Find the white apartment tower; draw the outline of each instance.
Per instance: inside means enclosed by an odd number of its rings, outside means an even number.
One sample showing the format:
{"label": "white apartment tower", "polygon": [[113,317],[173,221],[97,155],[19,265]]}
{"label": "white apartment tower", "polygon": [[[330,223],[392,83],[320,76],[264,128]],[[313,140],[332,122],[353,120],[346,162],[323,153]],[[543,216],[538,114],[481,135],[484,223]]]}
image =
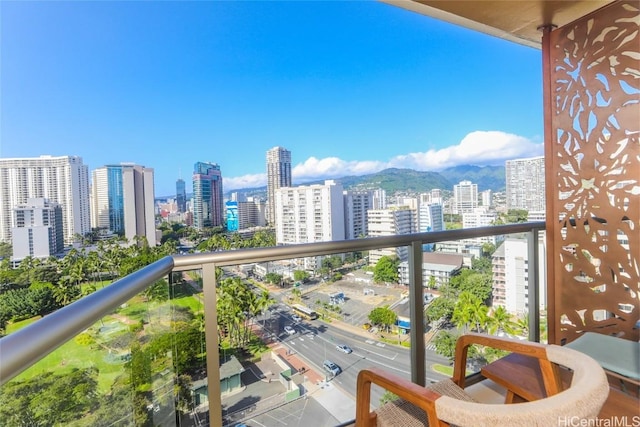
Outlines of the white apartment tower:
{"label": "white apartment tower", "polygon": [[276,218],[275,195],[276,190],[282,187],[292,187],[291,152],[282,147],[277,146],[267,151],[266,156],[267,180],[267,223],[274,224]]}
{"label": "white apartment tower", "polygon": [[[526,239],[522,238],[509,237],[503,241],[494,253],[492,259],[493,283],[493,306],[504,306],[508,312],[518,315],[525,315],[529,310],[528,297],[531,287],[528,282],[528,273],[530,266],[528,260],[528,243]],[[545,286],[539,286],[539,308],[544,309],[546,302]],[[544,237],[540,236],[538,246],[539,260],[545,260],[545,250]],[[545,263],[541,261],[538,270],[538,277],[542,279],[545,275]]]}
{"label": "white apartment tower", "polygon": [[374,190],[373,203],[373,209],[387,209],[386,192],[384,189],[376,189],[378,190]]}
{"label": "white apartment tower", "polygon": [[454,194],[453,213],[460,214],[467,212],[472,212],[478,205],[478,189],[477,184],[474,184],[470,181],[461,181],[460,183],[454,186]]}
{"label": "white apartment tower", "polygon": [[323,184],[304,186],[279,188],[275,192],[276,234],[276,241],[278,245],[344,240],[345,236],[344,209],[343,186],[332,180],[328,180]]}
{"label": "white apartment tower", "polygon": [[60,205],[62,213],[64,239],[66,243],[72,243],[76,234],[84,236],[91,231],[90,215],[89,176],[87,166],[83,164],[81,156],[41,156],[36,158],[5,158],[0,160],[0,241],[11,242],[11,229],[16,226],[13,209],[18,206],[26,204],[28,199],[43,198]]}
{"label": "white apartment tower", "polygon": [[344,191],[344,205],[345,239],[356,239],[367,235],[368,211],[373,209],[374,199],[374,191]]}
{"label": "white apartment tower", "polygon": [[29,198],[25,204],[17,205],[14,210],[15,225],[12,230],[13,261],[19,261],[27,257],[44,259],[63,252],[64,248],[64,241],[63,218],[61,206],[57,203],[49,201],[43,198]]}
{"label": "white apartment tower", "polygon": [[421,201],[418,208],[418,221],[417,228],[418,232],[441,231],[445,230],[444,219],[444,215],[443,206],[438,203],[425,203]]}
{"label": "white apartment tower", "polygon": [[[415,233],[417,229],[416,224],[416,217],[415,210],[405,207],[394,207],[389,209],[371,210],[368,213],[368,237],[375,237]],[[384,256],[396,257],[403,261],[408,260],[408,251],[407,247],[400,247],[396,248],[385,248],[369,251],[369,264],[373,265],[377,264],[378,260]]]}
{"label": "white apartment tower", "polygon": [[484,207],[489,208],[493,206],[492,199],[493,193],[492,195],[492,190],[485,190],[480,193],[480,195],[481,205]]}
{"label": "white apartment tower", "polygon": [[532,211],[545,212],[545,177],[544,156],[538,157],[509,160],[505,162],[506,186],[506,195],[507,209],[524,209],[528,211]]}
{"label": "white apartment tower", "polygon": [[[497,218],[496,212],[484,207],[479,207],[470,212],[462,213],[462,223],[464,229],[492,226]],[[471,239],[465,239],[463,242],[467,244],[472,244],[481,245],[485,243],[496,244],[497,240],[497,236],[483,236]]]}
{"label": "white apartment tower", "polygon": [[96,228],[102,228],[125,236],[128,240],[132,240],[136,236],[145,237],[150,246],[156,246],[154,177],[154,169],[132,164],[121,164],[104,166],[93,171],[91,202],[92,206],[92,226]]}

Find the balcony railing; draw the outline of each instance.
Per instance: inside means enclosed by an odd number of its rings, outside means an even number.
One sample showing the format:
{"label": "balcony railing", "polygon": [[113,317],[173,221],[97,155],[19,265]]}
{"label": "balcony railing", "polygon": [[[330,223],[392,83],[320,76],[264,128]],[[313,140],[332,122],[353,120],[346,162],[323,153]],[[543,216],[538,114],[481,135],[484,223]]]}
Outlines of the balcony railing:
{"label": "balcony railing", "polygon": [[[12,379],[64,344],[73,339],[137,295],[144,292],[159,280],[174,272],[200,269],[202,274],[206,360],[206,383],[208,388],[210,425],[220,425],[222,418],[218,336],[216,310],[216,267],[311,257],[403,246],[408,247],[410,323],[410,351],[411,381],[424,386],[426,380],[425,357],[422,260],[423,256],[423,245],[441,242],[520,233],[527,233],[529,262],[539,266],[538,251],[538,234],[545,226],[544,221],[519,224],[443,231],[330,242],[171,256],[159,260],[27,326],[0,339],[0,385],[4,386]],[[528,294],[529,320],[529,339],[537,342],[540,338],[540,319],[538,295],[539,279],[537,269],[531,268],[528,272],[528,282],[534,291]]]}

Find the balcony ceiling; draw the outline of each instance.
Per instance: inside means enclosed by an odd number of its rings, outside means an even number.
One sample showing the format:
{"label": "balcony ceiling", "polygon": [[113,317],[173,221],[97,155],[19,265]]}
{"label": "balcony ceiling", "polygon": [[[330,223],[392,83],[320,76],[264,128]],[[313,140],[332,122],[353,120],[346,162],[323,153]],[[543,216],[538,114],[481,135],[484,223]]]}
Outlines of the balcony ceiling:
{"label": "balcony ceiling", "polygon": [[537,28],[543,25],[551,24],[561,27],[610,3],[615,0],[464,0],[380,0],[383,2],[451,23],[539,49],[541,45],[541,33]]}

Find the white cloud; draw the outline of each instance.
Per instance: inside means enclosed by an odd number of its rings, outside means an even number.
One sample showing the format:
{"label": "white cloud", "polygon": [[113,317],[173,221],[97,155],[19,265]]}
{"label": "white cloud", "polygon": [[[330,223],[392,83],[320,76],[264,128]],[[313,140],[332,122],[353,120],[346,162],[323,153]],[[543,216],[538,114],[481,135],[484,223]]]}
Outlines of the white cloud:
{"label": "white cloud", "polygon": [[354,175],[362,175],[377,172],[387,167],[386,163],[377,161],[345,161],[336,157],[332,157],[321,159],[311,157],[304,162],[295,166],[292,171],[293,180],[301,182],[322,179],[328,179]]}
{"label": "white cloud", "polygon": [[223,186],[225,191],[230,190],[252,188],[260,187],[265,186],[267,181],[266,174],[251,174],[232,178],[224,177],[223,182]]}
{"label": "white cloud", "polygon": [[503,164],[505,160],[543,155],[543,143],[537,144],[524,137],[499,131],[476,131],[466,135],[459,144],[441,149],[396,156],[388,162],[388,167],[407,168],[425,171],[438,171],[452,166],[468,164],[481,166]]}
{"label": "white cloud", "polygon": [[[321,159],[311,157],[293,168],[292,173],[294,184],[298,184],[314,180],[338,178],[346,176],[358,176],[377,172],[387,168],[405,168],[423,171],[438,171],[452,166],[469,164],[479,166],[504,164],[505,160],[543,155],[543,144],[534,142],[524,137],[499,131],[475,131],[466,135],[459,144],[441,149],[395,156],[386,162],[372,160],[356,161],[346,161],[336,157],[329,157]],[[225,178],[224,185],[226,189],[236,189],[266,186],[266,174],[254,174],[235,178]]]}

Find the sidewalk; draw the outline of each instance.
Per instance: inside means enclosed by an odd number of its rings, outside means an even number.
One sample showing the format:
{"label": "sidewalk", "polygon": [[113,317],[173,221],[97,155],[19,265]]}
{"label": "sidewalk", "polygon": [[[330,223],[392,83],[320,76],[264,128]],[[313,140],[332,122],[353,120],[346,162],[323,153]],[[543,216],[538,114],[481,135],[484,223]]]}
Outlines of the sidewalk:
{"label": "sidewalk", "polygon": [[320,374],[310,367],[297,356],[297,353],[289,353],[287,349],[278,343],[277,345],[272,348],[272,351],[277,354],[291,366],[296,371],[305,376],[308,382],[304,385],[311,390],[315,389],[320,382],[324,381],[324,376]]}

